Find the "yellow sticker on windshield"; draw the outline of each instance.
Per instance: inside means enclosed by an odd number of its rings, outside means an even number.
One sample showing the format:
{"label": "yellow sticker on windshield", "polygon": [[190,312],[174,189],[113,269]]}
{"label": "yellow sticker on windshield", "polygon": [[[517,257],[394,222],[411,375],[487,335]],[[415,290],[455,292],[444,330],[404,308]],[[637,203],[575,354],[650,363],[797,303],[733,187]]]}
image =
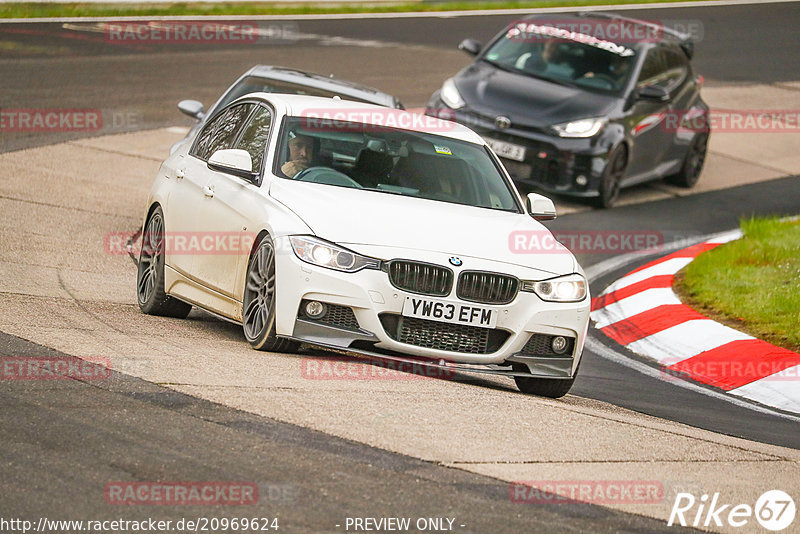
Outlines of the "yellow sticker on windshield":
{"label": "yellow sticker on windshield", "polygon": [[435,150],[438,154],[451,155],[452,155],[450,148],[444,146],[440,146],[434,145]]}

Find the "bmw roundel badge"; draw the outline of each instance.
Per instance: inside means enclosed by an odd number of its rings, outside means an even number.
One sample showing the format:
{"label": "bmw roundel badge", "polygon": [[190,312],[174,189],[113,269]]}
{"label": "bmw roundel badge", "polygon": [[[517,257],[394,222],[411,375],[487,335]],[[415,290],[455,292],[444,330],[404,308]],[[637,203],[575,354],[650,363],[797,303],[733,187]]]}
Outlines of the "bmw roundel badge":
{"label": "bmw roundel badge", "polygon": [[457,267],[462,265],[463,263],[461,259],[457,257],[450,257],[449,260],[450,264]]}

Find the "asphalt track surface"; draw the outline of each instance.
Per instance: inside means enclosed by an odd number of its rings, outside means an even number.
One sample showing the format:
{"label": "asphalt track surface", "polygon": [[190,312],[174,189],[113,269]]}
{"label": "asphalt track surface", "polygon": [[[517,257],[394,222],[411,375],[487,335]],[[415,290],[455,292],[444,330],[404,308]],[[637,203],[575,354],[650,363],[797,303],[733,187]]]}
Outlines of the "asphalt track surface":
{"label": "asphalt track surface", "polygon": [[[673,530],[660,521],[582,503],[523,505],[511,502],[507,483],[325,435],[317,431],[257,417],[115,372],[110,380],[92,381],[24,382],[0,389],[4,458],[15,458],[2,467],[3,500],[0,509],[2,517],[140,520],[147,515],[140,506],[105,506],[103,488],[111,480],[193,480],[258,481],[260,497],[257,505],[244,507],[247,517],[280,517],[281,532],[342,532],[346,517],[456,517],[455,531],[467,533],[509,532],[667,532]],[[235,506],[160,506],[148,514],[161,520],[203,517],[242,517]],[[6,356],[67,356],[1,333],[0,348]]]}
{"label": "asphalt track surface", "polygon": [[[3,516],[126,517],[126,512],[103,506],[98,490],[108,480],[132,478],[142,480],[230,480],[237,476],[288,489],[279,499],[260,503],[257,515],[277,514],[296,531],[329,531],[346,516],[456,516],[466,532],[575,531],[668,531],[661,522],[585,504],[520,508],[508,501],[508,484],[321,434],[312,430],[249,415],[117,373],[103,384],[74,381],[33,383],[4,381],[0,386],[3,458],[15,458],[2,469],[3,498],[0,507]],[[4,107],[84,107],[134,111],[138,119],[122,126],[120,131],[176,124],[175,101],[189,96],[209,103],[241,72],[254,63],[279,63],[273,51],[233,48],[181,49],[146,46],[135,49],[118,47],[90,34],[65,31],[60,23],[0,25],[0,42],[15,44],[0,47],[0,104]],[[794,81],[800,48],[794,31],[800,21],[798,4],[773,4],[758,6],[651,10],[627,14],[652,19],[702,20],[705,36],[694,64],[712,82],[769,82]],[[772,444],[800,448],[797,422],[748,410],[655,380],[588,352],[572,393],[710,430]],[[548,225],[553,229],[623,230],[655,227],[666,235],[695,236],[733,228],[742,216],[753,214],[796,214],[800,199],[795,177],[718,192],[563,217]],[[411,45],[407,61],[418,62],[413,45],[441,48],[443,58],[465,36],[487,40],[510,16],[422,19],[300,21],[298,28],[309,34]],[[422,105],[434,86],[400,80],[396,91],[390,79],[359,71],[358,57],[336,67],[343,77],[369,83],[399,95],[409,106]],[[0,150],[6,151],[59,142],[81,133],[0,135]],[[43,355],[48,350],[12,336],[0,335],[0,352],[4,355]],[[219,509],[173,510],[159,508],[159,519],[193,515],[216,516]],[[620,273],[610,272],[591,287],[595,294]],[[437,57],[427,57],[441,76],[461,66],[436,65]],[[586,268],[604,258],[587,256],[579,258]],[[276,56],[291,57],[291,50],[283,47]],[[83,498],[64,499],[66,494],[82,493]]]}

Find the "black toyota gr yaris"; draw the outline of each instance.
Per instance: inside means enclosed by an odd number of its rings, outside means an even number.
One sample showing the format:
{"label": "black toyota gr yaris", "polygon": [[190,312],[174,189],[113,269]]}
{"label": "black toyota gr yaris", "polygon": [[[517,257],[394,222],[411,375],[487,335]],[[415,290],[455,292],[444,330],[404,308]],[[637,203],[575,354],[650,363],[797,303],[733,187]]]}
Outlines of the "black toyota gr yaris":
{"label": "black toyota gr yaris", "polygon": [[444,83],[427,104],[426,113],[463,123],[484,136],[519,186],[590,199],[603,208],[615,204],[622,188],[663,177],[676,186],[691,187],[697,182],[704,163],[709,135],[708,107],[699,94],[703,78],[695,73],[690,62],[694,48],[690,37],[656,24],[604,13],[595,12],[563,16],[532,16],[511,23],[486,46],[467,38],[458,47],[476,57],[475,61]]}

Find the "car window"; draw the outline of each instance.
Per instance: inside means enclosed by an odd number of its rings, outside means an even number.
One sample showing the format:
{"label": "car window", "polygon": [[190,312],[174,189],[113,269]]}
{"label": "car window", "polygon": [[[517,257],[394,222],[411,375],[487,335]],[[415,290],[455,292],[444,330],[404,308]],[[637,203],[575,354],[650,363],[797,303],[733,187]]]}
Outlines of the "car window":
{"label": "car window", "polygon": [[191,154],[203,160],[207,160],[217,150],[233,147],[237,132],[255,105],[251,103],[246,103],[233,106],[223,111],[213,119],[201,130]]}
{"label": "car window", "polygon": [[263,106],[259,106],[246,126],[236,147],[245,150],[250,154],[253,164],[253,170],[258,172],[261,168],[271,127],[272,115],[271,111],[267,108]]}
{"label": "car window", "polygon": [[[351,122],[287,117],[283,129],[275,171],[278,176],[321,184],[369,190],[377,192],[514,212],[519,211],[512,189],[484,146],[431,134]],[[307,159],[298,166],[292,165],[290,141],[300,138],[311,150],[302,155]],[[291,169],[291,176],[281,169]]]}
{"label": "car window", "polygon": [[659,86],[670,92],[683,83],[687,76],[688,72],[688,61],[685,55],[677,51],[659,47],[654,48],[649,51],[645,60],[637,83],[637,87],[641,87],[651,85]]}
{"label": "car window", "polygon": [[670,90],[681,85],[688,76],[689,66],[688,59],[682,51],[678,50],[666,49],[665,53],[667,72],[667,78],[669,82],[668,90]]}
{"label": "car window", "polygon": [[666,70],[665,58],[662,49],[658,48],[654,48],[649,50],[645,58],[637,83],[637,87],[649,85],[657,85],[659,81],[663,76]]}

